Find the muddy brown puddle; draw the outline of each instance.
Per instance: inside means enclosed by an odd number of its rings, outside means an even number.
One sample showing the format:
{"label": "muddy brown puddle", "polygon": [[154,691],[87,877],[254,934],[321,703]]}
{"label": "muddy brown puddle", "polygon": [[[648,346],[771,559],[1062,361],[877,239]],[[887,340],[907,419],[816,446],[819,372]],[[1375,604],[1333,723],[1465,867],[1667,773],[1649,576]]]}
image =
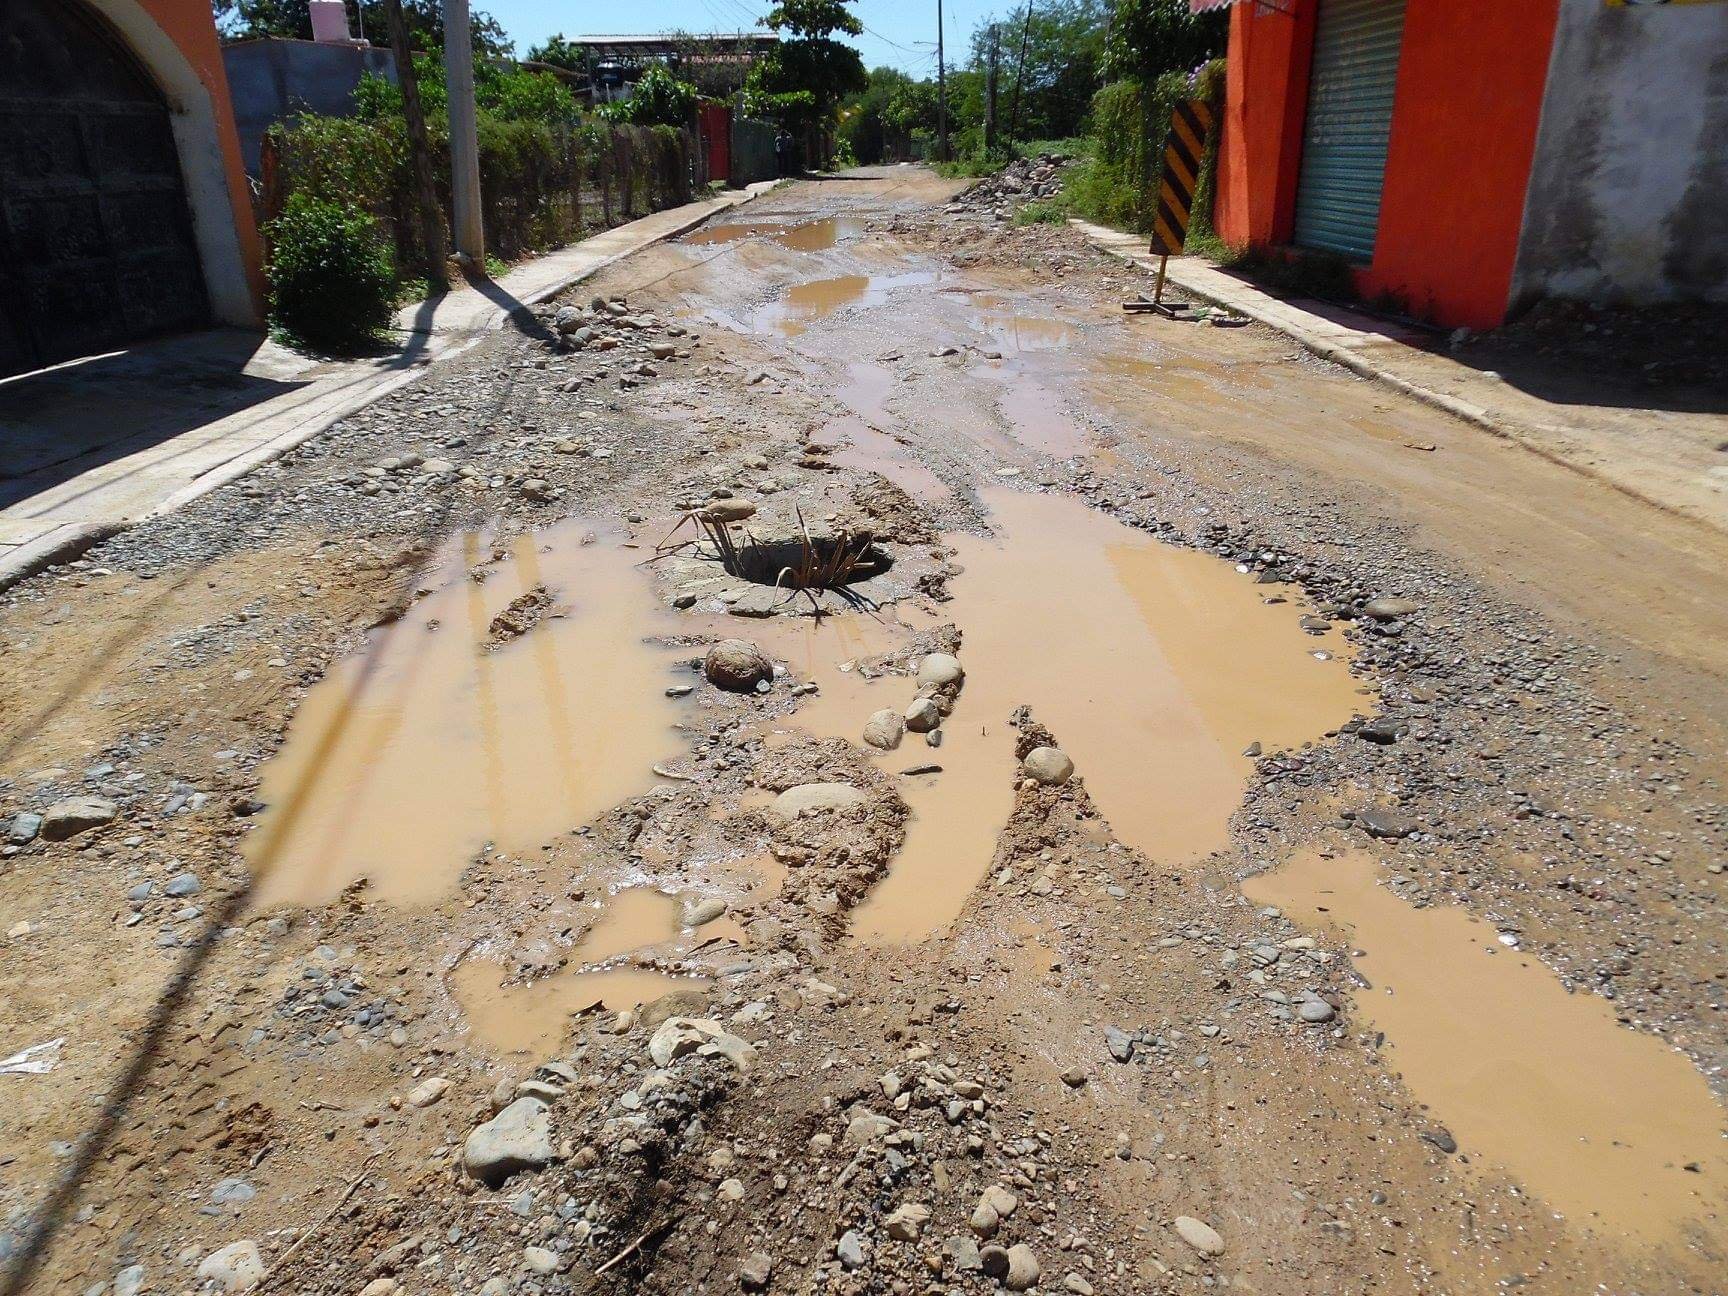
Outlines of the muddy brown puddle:
{"label": "muddy brown puddle", "polygon": [[700,988],[706,981],[663,970],[654,963],[669,961],[697,944],[718,940],[742,941],[742,931],[727,918],[693,930],[681,927],[682,904],[677,897],[648,887],[631,887],[595,904],[599,916],[568,954],[571,969],[531,980],[511,982],[504,965],[483,957],[468,958],[452,971],[449,982],[475,1035],[498,1052],[549,1056],[558,1052],[569,1017],[599,1007],[619,1011],[647,1003],[673,991]]}
{"label": "muddy brown puddle", "polygon": [[[1292,590],[1254,583],[1215,557],[1162,544],[1068,497],[997,489],[984,494],[998,537],[948,536],[963,567],[939,616],[960,626],[967,680],[936,750],[911,733],[898,750],[872,757],[891,774],[934,762],[942,772],[900,776],[898,786],[913,812],[904,847],[853,919],[856,936],[877,944],[913,943],[948,927],[988,870],[1012,803],[1014,733],[1008,718],[1023,703],[1054,732],[1120,839],[1162,861],[1179,862],[1227,845],[1227,820],[1241,799],[1253,762],[1241,752],[1257,740],[1268,750],[1297,746],[1346,721],[1362,702],[1337,638],[1316,639],[1298,628],[1299,605],[1264,601]],[[837,643],[827,653],[809,652],[802,664],[821,691],[801,704],[794,722],[819,735],[856,741],[871,711],[906,707],[916,690],[905,676],[867,678],[847,665]],[[821,635],[821,630],[764,629],[784,655],[786,634]],[[1322,643],[1333,648],[1331,661],[1313,656]]]}
{"label": "muddy brown puddle", "polygon": [[1658,1039],[1618,1025],[1610,1002],[1590,993],[1570,993],[1538,959],[1500,944],[1495,930],[1456,907],[1414,908],[1378,882],[1375,859],[1362,851],[1329,858],[1314,851],[1243,885],[1256,903],[1276,905],[1305,926],[1341,933],[1359,951],[1353,960],[1370,984],[1354,994],[1357,1015],[1386,1036],[1389,1059],[1410,1089],[1454,1135],[1463,1151],[1509,1172],[1572,1223],[1591,1231],[1646,1243],[1677,1242],[1706,1216],[1721,1214],[1728,1159],[1723,1143],[1724,1112],[1690,1060]]}
{"label": "muddy brown puddle", "polygon": [[767,238],[789,249],[807,252],[830,250],[845,240],[861,237],[866,231],[866,223],[859,218],[829,217],[806,222],[768,221],[745,223],[723,223],[703,227],[685,236],[682,242],[695,245],[727,244],[750,238]]}
{"label": "muddy brown puddle", "polygon": [[754,312],[749,329],[760,335],[776,335],[786,338],[796,338],[813,322],[847,307],[872,307],[882,305],[894,291],[930,286],[939,280],[936,272],[911,271],[897,274],[855,274],[809,280],[790,286],[783,295]]}
{"label": "muddy brown puddle", "polygon": [[[492,544],[472,532],[452,540],[422,583],[432,592],[414,602],[397,622],[373,632],[363,650],[341,661],[306,695],[280,753],[264,767],[260,796],[267,808],[244,850],[256,880],[257,903],[323,904],[362,876],[380,898],[409,903],[436,902],[485,843],[510,852],[531,849],[653,785],[652,765],[678,756],[677,704],[664,696],[675,654],[648,646],[645,635],[670,627],[633,550],[575,520],[507,543],[502,561],[492,562]],[[514,599],[541,585],[554,600],[538,626],[517,638],[494,644],[490,623]]]}

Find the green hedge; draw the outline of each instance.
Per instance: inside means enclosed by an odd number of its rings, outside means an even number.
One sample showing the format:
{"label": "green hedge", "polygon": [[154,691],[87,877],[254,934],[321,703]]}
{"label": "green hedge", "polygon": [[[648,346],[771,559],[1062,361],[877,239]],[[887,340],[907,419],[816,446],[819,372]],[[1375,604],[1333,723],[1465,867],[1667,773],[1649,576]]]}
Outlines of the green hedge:
{"label": "green hedge", "polygon": [[[482,111],[477,127],[487,251],[508,261],[567,244],[595,230],[691,199],[687,134],[674,128],[508,118]],[[387,114],[360,118],[305,116],[271,127],[271,145],[278,159],[274,210],[298,195],[367,212],[379,222],[404,272],[413,272],[424,263],[412,167],[403,118]],[[449,212],[448,126],[441,114],[427,121],[441,207]]]}

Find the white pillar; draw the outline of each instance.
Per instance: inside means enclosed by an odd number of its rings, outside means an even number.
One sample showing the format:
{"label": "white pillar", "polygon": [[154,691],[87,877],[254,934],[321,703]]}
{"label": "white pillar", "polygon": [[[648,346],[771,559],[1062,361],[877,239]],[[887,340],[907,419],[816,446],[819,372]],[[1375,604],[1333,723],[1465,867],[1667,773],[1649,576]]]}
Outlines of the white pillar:
{"label": "white pillar", "polygon": [[468,0],[444,0],[445,52],[452,176],[453,234],[457,251],[466,255],[477,272],[484,272],[485,264],[473,75],[473,60]]}

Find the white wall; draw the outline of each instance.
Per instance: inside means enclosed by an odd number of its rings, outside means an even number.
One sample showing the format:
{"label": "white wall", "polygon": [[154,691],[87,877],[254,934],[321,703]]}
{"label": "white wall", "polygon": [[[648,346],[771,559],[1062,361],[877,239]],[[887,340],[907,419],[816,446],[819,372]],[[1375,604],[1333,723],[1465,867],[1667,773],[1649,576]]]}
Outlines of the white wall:
{"label": "white wall", "polygon": [[[1512,290],[1514,310],[1544,295],[1609,302],[1648,302],[1683,299],[1728,300],[1728,3],[1607,5],[1601,0],[1561,0]],[[1491,148],[1492,122],[1483,125]]]}

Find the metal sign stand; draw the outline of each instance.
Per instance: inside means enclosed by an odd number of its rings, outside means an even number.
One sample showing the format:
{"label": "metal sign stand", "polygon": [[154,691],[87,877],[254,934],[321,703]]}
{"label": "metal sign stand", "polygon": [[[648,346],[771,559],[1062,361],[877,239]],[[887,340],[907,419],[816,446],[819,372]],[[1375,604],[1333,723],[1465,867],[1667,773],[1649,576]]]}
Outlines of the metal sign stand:
{"label": "metal sign stand", "polygon": [[1142,299],[1123,302],[1123,310],[1130,313],[1142,313],[1155,312],[1176,320],[1184,320],[1190,317],[1193,307],[1186,303],[1162,303],[1162,292],[1165,283],[1168,255],[1161,255],[1155,281],[1154,293],[1151,300]]}

